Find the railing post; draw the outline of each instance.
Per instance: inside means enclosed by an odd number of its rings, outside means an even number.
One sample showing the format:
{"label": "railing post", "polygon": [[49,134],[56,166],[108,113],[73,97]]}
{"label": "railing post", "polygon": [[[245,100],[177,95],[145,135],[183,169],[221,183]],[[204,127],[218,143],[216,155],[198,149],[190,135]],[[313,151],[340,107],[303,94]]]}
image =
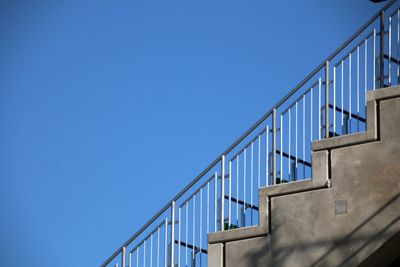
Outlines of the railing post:
{"label": "railing post", "polygon": [[272,125],[273,129],[272,144],[272,171],[273,175],[272,184],[275,185],[276,183],[276,134],[277,130],[276,123],[276,109],[273,109]]}
{"label": "railing post", "polygon": [[175,233],[175,201],[172,201],[171,204],[171,253],[170,251],[171,259],[171,266],[173,267],[174,265],[174,252],[175,240],[175,236],[174,231]]}
{"label": "railing post", "polygon": [[125,262],[126,254],[125,256],[126,252],[126,248],[124,245],[121,250],[121,266],[124,267],[126,266]]}
{"label": "railing post", "polygon": [[225,190],[225,155],[222,155],[221,160],[221,231],[224,231],[224,208]]}
{"label": "railing post", "polygon": [[325,138],[329,138],[329,126],[330,128],[329,121],[329,61],[326,61],[325,64]]}
{"label": "railing post", "polygon": [[379,78],[380,84],[380,88],[383,88],[384,86],[384,37],[385,33],[384,18],[384,12],[382,9],[380,16],[380,46],[379,65],[379,72],[380,76]]}

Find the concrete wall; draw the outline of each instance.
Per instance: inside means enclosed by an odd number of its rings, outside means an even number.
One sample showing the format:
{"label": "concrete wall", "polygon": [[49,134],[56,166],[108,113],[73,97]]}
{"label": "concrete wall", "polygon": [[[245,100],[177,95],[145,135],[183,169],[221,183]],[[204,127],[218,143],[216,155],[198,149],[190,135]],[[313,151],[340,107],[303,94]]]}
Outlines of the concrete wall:
{"label": "concrete wall", "polygon": [[[260,227],[250,227],[246,229],[237,229],[209,235],[209,266],[275,266],[387,266],[396,258],[400,256],[400,105],[400,87],[394,87],[371,92],[368,97],[368,132],[324,140],[313,144],[313,180],[261,189],[260,206],[267,207],[260,219]],[[219,249],[216,254],[213,248]]]}

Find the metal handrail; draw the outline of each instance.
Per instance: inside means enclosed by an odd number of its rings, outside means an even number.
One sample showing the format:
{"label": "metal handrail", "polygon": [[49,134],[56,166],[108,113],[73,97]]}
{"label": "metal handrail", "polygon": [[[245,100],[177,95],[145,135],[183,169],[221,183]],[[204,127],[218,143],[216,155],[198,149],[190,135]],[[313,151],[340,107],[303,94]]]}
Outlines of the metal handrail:
{"label": "metal handrail", "polygon": [[[165,205],[143,226],[120,247],[106,260],[101,265],[101,267],[105,266],[111,262],[117,255],[124,251],[125,248],[148,228],[151,224],[155,222],[157,218],[169,209],[175,201],[176,201],[183,195],[207,173],[219,163],[223,157],[229,153],[247,137],[270,116],[279,108],[310,80],[315,75],[320,71],[324,69],[331,60],[341,52],[365,30],[379,18],[383,19],[384,12],[394,4],[398,0],[391,0],[369,20],[362,26],[338,48],[324,60],[299,83],[284,97],[270,109],[258,120],[243,134],[235,141],[197,176]],[[380,36],[384,34],[381,28]],[[382,84],[383,77],[381,75],[380,79]],[[383,57],[382,50],[379,56]],[[379,64],[383,64],[382,59]],[[381,43],[383,40],[381,37]]]}

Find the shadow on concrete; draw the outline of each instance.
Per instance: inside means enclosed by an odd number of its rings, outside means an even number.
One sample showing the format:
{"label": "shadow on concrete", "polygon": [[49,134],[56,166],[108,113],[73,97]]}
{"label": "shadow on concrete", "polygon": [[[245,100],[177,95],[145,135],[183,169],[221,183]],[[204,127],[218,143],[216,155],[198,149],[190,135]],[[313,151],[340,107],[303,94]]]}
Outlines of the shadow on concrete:
{"label": "shadow on concrete", "polygon": [[[364,259],[365,261],[360,264],[360,259],[357,259],[357,255],[370,244],[374,242],[388,243],[391,239],[395,241],[383,251],[379,253],[379,249],[369,257],[382,257],[383,252],[386,263],[380,262],[379,266],[383,267],[388,266],[397,259],[400,254],[400,232],[390,228],[400,221],[400,215],[387,222],[385,226],[380,228],[378,232],[368,235],[362,233],[363,228],[377,217],[381,216],[387,208],[395,204],[400,199],[400,194],[398,194],[369,216],[360,224],[342,238],[338,239],[334,239],[320,240],[310,243],[301,242],[297,243],[293,243],[285,247],[274,247],[273,252],[271,249],[271,242],[274,242],[274,231],[266,239],[265,246],[261,247],[246,254],[247,261],[250,266],[286,266],[286,258],[294,254],[303,253],[302,257],[308,258],[311,267],[322,266],[354,266],[358,264],[363,267],[376,266],[369,263],[375,261],[370,258]],[[316,259],[312,259],[306,252],[312,249],[316,249],[321,247],[328,247],[324,253]],[[337,255],[339,255],[344,257],[339,263]],[[395,250],[395,253],[389,253],[387,252]],[[299,266],[304,266],[304,263],[299,263]],[[278,222],[277,225],[285,225],[282,223]],[[336,254],[333,258],[330,256]],[[277,230],[278,228],[272,229]]]}
{"label": "shadow on concrete", "polygon": [[347,266],[355,256],[369,244],[380,239],[388,240],[397,233],[388,231],[390,227],[400,220],[400,215],[394,219],[387,223],[388,224],[378,232],[372,235],[360,235],[357,237],[353,237],[362,230],[362,228],[375,218],[385,211],[385,209],[392,205],[395,201],[399,199],[400,194],[398,194],[391,199],[384,205],[379,209],[372,214],[362,223],[354,229],[347,235],[343,238],[339,240],[334,240],[334,243],[328,251],[315,261],[311,267],[318,266],[322,263],[324,258],[326,258],[331,254],[339,247],[339,248],[350,243],[363,242],[363,244],[355,250],[341,262],[337,266]]}

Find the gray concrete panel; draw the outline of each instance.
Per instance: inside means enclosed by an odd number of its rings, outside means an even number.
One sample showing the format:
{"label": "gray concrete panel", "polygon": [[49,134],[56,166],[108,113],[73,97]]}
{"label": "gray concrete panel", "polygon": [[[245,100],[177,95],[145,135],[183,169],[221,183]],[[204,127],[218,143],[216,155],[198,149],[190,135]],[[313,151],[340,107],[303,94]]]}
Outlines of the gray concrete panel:
{"label": "gray concrete panel", "polygon": [[266,229],[263,228],[259,226],[248,226],[250,227],[245,227],[236,229],[232,229],[208,234],[208,243],[210,244],[231,241],[252,238],[256,237],[265,236],[267,233]]}
{"label": "gray concrete panel", "polygon": [[208,267],[223,267],[223,244],[221,243],[217,243],[215,244],[209,244],[208,247]]}
{"label": "gray concrete panel", "polygon": [[329,179],[329,167],[328,165],[329,161],[328,156],[329,158],[329,154],[327,150],[324,150],[320,151],[312,152],[312,179],[314,186],[322,186],[326,185]]}
{"label": "gray concrete panel", "polygon": [[[258,237],[260,238],[245,239],[245,240],[230,242],[226,244],[226,267],[245,267],[264,266],[268,266],[268,262],[270,261],[270,254],[269,241],[267,237]],[[248,249],[251,248],[251,250]]]}
{"label": "gray concrete panel", "polygon": [[367,101],[373,100],[375,101],[384,100],[389,98],[393,98],[400,97],[400,86],[394,86],[386,88],[372,91],[370,91],[368,92],[367,97]]}

